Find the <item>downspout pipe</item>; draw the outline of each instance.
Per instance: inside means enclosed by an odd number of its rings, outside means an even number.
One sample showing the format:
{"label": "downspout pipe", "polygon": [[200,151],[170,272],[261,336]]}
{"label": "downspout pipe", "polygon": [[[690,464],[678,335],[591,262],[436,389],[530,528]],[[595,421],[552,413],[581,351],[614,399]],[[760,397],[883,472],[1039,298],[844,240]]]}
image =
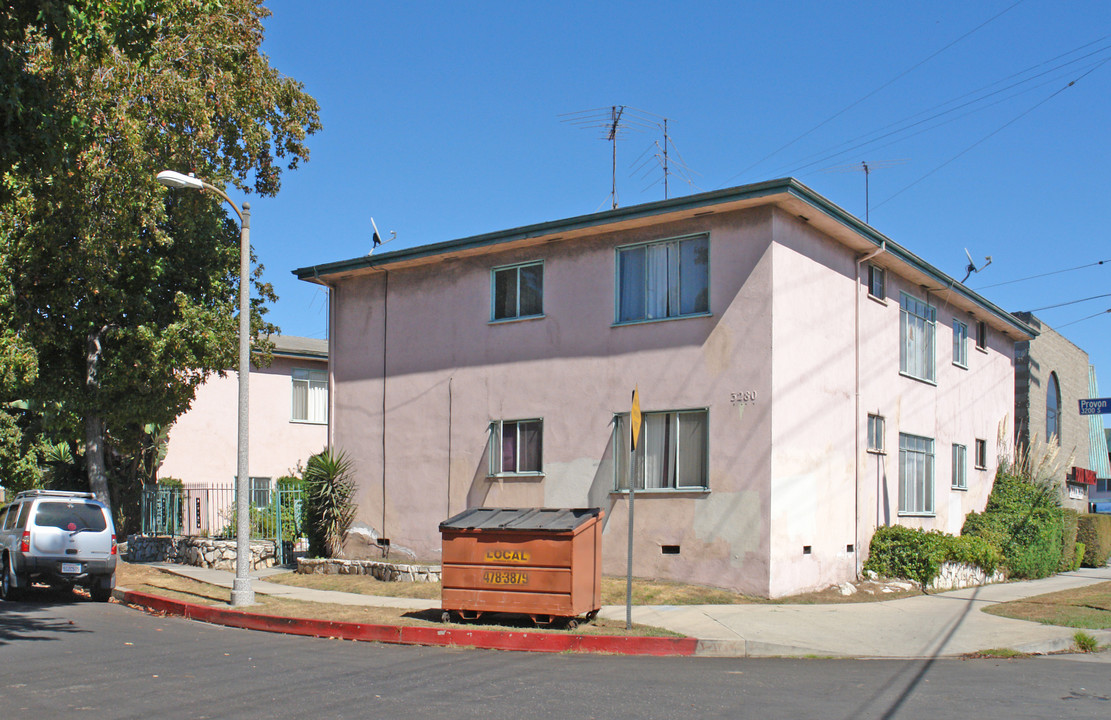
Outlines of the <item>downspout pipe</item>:
{"label": "downspout pipe", "polygon": [[854,419],[854,560],[855,577],[859,579],[862,568],[860,538],[860,503],[861,463],[860,457],[861,437],[861,424],[859,420],[861,412],[860,388],[861,383],[860,338],[860,311],[861,269],[864,263],[887,251],[885,239],[878,248],[858,258],[856,262],[856,273],[854,307]]}

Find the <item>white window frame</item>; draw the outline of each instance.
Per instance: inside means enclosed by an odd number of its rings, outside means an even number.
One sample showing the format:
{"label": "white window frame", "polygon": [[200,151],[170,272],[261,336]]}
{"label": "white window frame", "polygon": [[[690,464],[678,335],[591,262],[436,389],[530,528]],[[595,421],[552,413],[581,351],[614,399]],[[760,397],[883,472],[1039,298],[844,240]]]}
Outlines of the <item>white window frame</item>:
{"label": "white window frame", "polygon": [[[497,323],[526,319],[544,317],[544,262],[540,260],[532,261],[496,267],[491,270],[490,279],[490,322]],[[523,313],[521,303],[522,284],[521,279],[521,271],[527,268],[539,268],[539,307],[535,312]],[[514,299],[514,312],[498,318],[497,289],[497,282],[499,273],[514,273],[515,279],[516,295]]]}
{"label": "white window frame", "polygon": [[[634,468],[637,492],[661,493],[688,492],[704,492],[709,490],[709,412],[707,408],[644,412]],[[614,488],[616,492],[628,492],[629,476],[629,412],[614,415],[614,433],[612,445],[614,449]],[[651,422],[663,422],[667,439],[664,448],[670,451],[667,457],[653,456],[653,464],[663,471],[656,476],[661,480],[646,489],[645,482],[648,452],[655,452],[661,445],[652,438],[658,434],[648,430]],[[687,423],[699,423],[701,427],[694,457],[687,455],[692,452],[684,438],[684,418]],[[694,478],[684,476],[681,469],[692,465],[698,468]]]}
{"label": "white window frame", "polygon": [[[696,234],[616,247],[615,254],[615,325],[622,325],[710,315],[710,250],[709,233]],[[683,261],[683,247],[695,243],[703,243],[706,256],[703,273],[698,272],[698,262],[692,271]],[[665,251],[663,267],[657,268],[664,270],[666,288],[662,288],[662,294],[654,285],[662,280],[651,277],[648,254]],[[645,254],[640,280],[629,281],[624,275],[626,264],[623,259],[641,251]],[[638,288],[629,286],[631,308],[625,308],[627,282],[639,282],[644,293],[636,292]],[[684,310],[686,303],[691,302],[686,293],[695,292],[694,307]],[[651,308],[653,298],[662,308]]]}
{"label": "white window frame", "polygon": [[952,472],[951,485],[952,489],[963,490],[968,490],[967,475],[967,449],[966,445],[954,443],[952,446]]}
{"label": "white window frame", "polygon": [[988,335],[989,329],[985,321],[981,320],[977,322],[976,331],[976,347],[978,350],[986,352],[988,348]]}
{"label": "white window frame", "polygon": [[900,374],[936,385],[936,309],[928,303],[904,292],[900,292]]}
{"label": "white window frame", "polygon": [[[290,421],[298,423],[317,424],[328,424],[328,378],[326,370],[311,368],[293,368],[291,374],[291,398]],[[299,386],[304,394],[304,417],[298,417],[297,396]],[[322,410],[312,402],[314,389],[324,393],[324,401]]]}
{"label": "white window frame", "polygon": [[879,300],[884,300],[886,296],[886,272],[884,268],[869,262],[867,279],[869,296]]}
{"label": "white window frame", "polygon": [[953,364],[959,367],[968,369],[968,325],[954,318],[953,323]]}
{"label": "white window frame", "polygon": [[935,516],[934,467],[934,439],[905,433],[899,433],[899,516]]}
{"label": "white window frame", "polygon": [[984,439],[975,439],[975,445],[974,468],[980,470],[987,470],[987,441]]}
{"label": "white window frame", "polygon": [[867,441],[867,451],[878,454],[886,454],[885,443],[885,420],[884,416],[876,414],[868,414]]}
{"label": "white window frame", "polygon": [[[504,420],[493,421],[490,426],[489,459],[489,468],[488,473],[490,477],[535,477],[543,475],[543,420],[539,418],[528,418],[524,419]],[[524,445],[523,434],[528,432],[530,425],[535,425],[537,430],[537,440],[535,469],[522,468],[522,462],[527,459],[528,453],[522,454],[521,449]],[[513,468],[504,468],[504,437],[507,429],[514,433],[514,447]]]}

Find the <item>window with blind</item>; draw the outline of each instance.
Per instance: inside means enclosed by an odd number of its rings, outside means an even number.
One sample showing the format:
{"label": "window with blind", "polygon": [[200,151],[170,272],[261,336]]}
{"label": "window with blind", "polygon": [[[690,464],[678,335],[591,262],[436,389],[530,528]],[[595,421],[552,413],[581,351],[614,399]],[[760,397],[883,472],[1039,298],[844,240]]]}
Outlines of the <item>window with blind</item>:
{"label": "window with blind", "polygon": [[292,402],[291,421],[300,422],[326,424],[328,420],[328,395],[327,374],[325,370],[295,369],[292,372]]}

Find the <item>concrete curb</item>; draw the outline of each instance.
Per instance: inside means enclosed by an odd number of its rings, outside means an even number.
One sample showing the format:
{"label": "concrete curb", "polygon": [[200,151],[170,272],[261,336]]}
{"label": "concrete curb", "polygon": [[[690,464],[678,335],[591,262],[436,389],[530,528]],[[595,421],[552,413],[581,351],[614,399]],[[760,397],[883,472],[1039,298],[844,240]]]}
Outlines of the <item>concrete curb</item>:
{"label": "concrete curb", "polygon": [[265,615],[194,604],[116,587],[112,595],[122,603],[139,606],[151,611],[224,626],[304,636],[413,645],[458,647],[552,653],[567,652],[583,652],[628,655],[671,656],[690,656],[696,654],[699,644],[697,638],[678,638],[586,635],[569,635],[550,633],[457,629],[348,623]]}

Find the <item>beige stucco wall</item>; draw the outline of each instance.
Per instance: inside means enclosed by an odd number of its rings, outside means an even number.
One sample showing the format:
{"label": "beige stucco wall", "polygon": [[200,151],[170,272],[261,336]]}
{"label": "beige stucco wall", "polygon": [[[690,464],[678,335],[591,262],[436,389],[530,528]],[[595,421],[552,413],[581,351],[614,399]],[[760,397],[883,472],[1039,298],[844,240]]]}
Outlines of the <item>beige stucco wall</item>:
{"label": "beige stucco wall", "polygon": [[[224,376],[212,375],[198,390],[189,411],[180,416],[171,429],[166,457],[158,472],[160,477],[174,477],[192,485],[231,484],[237,472],[238,372],[229,372]],[[291,421],[292,369],[297,368],[326,370],[327,363],[321,360],[275,357],[269,368],[252,369],[249,378],[249,472],[252,477],[280,477],[324,448],[327,440],[327,425]]]}

